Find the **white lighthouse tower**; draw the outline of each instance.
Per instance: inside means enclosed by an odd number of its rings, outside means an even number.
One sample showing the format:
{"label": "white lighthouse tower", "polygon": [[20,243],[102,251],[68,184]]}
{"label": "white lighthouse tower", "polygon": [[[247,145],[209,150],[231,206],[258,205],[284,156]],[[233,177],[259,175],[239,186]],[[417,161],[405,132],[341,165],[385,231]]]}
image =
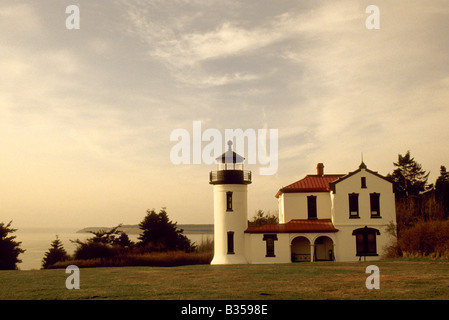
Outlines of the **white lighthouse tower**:
{"label": "white lighthouse tower", "polygon": [[251,183],[251,172],[243,170],[243,166],[244,158],[232,151],[232,142],[228,141],[228,150],[221,156],[217,158],[218,170],[210,172],[210,184],[212,184],[214,189],[214,257],[211,264],[241,264],[246,263],[244,232],[247,228],[248,224],[247,219],[247,185]]}

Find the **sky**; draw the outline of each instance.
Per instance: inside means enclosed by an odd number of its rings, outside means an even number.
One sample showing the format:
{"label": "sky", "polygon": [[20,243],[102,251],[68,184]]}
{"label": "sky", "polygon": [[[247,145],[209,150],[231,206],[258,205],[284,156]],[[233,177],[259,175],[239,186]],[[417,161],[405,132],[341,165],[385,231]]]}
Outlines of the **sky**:
{"label": "sky", "polygon": [[[276,193],[280,188],[316,172],[316,163],[323,162],[325,173],[347,173],[358,168],[362,158],[370,169],[385,175],[393,171],[398,155],[408,152],[430,173],[429,182],[435,182],[441,165],[449,166],[449,18],[447,0],[417,1],[319,1],[279,0],[239,1],[197,0],[149,1],[129,0],[63,1],[47,0],[33,1],[2,0],[0,10],[0,222],[12,222],[13,228],[113,226],[120,224],[139,224],[148,210],[165,207],[170,218],[179,223],[213,223],[213,188],[209,183],[209,172],[216,169],[214,164],[174,164],[169,155],[176,142],[169,139],[175,129],[185,129],[192,134],[194,121],[200,121],[202,129],[278,130],[278,169],[273,175],[259,175],[261,162],[244,167],[253,172],[253,183],[248,186],[248,217],[252,217],[258,209],[275,213],[277,209]],[[370,14],[365,11],[370,4],[379,7],[379,29],[367,29],[365,23]],[[72,15],[65,10],[70,5],[78,5],[80,21],[79,29],[68,29],[65,22]]]}

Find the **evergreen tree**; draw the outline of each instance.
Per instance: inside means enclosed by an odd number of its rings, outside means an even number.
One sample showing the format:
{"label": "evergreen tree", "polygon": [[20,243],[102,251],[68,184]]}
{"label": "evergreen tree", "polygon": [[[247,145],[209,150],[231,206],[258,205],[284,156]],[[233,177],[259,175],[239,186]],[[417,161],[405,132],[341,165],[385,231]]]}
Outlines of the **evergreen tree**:
{"label": "evergreen tree", "polygon": [[119,231],[119,236],[113,240],[113,244],[117,245],[124,248],[132,248],[134,245],[133,241],[130,240],[128,235],[124,232],[123,231]]}
{"label": "evergreen tree", "polygon": [[134,245],[125,232],[117,230],[121,227],[121,224],[108,230],[90,231],[94,236],[83,242],[78,239],[73,241],[77,246],[74,253],[74,259],[111,258],[125,251]]}
{"label": "evergreen tree", "polygon": [[172,222],[168,217],[168,214],[163,207],[158,214],[153,210],[147,210],[147,214],[139,226],[142,231],[138,239],[141,241],[137,245],[160,251],[169,250],[167,251],[178,250],[182,250],[188,252],[194,250],[194,245],[192,245],[190,239],[183,235],[183,230],[177,228],[176,223]]}
{"label": "evergreen tree", "polygon": [[109,230],[100,230],[96,232],[94,231],[89,231],[95,236],[88,240],[92,243],[97,243],[113,245],[119,245],[123,247],[132,246],[132,243],[126,233],[122,231],[118,230],[123,224],[119,224],[118,226],[114,227]]}
{"label": "evergreen tree", "polygon": [[63,245],[61,241],[59,239],[57,235],[56,238],[51,244],[49,251],[45,253],[42,263],[42,267],[45,269],[49,267],[59,261],[64,261],[68,259],[69,257],[66,251],[63,247]]}
{"label": "evergreen tree", "polygon": [[445,218],[449,218],[449,172],[447,172],[446,167],[442,165],[440,168],[440,175],[437,179],[435,185],[435,190],[437,201],[441,202]]}
{"label": "evergreen tree", "polygon": [[23,262],[17,257],[22,253],[26,251],[22,249],[20,247],[21,242],[13,241],[17,236],[8,236],[8,234],[13,233],[18,230],[10,228],[12,221],[11,221],[6,225],[0,222],[0,270],[13,270],[17,269],[17,263]]}
{"label": "evergreen tree", "polygon": [[393,182],[394,188],[394,192],[397,198],[404,198],[410,195],[417,195],[421,192],[425,190],[429,174],[424,170],[422,168],[421,164],[417,163],[414,159],[410,154],[410,151],[408,151],[403,157],[400,153],[398,156],[398,162],[393,163],[396,168],[392,173],[387,176],[388,179]]}
{"label": "evergreen tree", "polygon": [[267,224],[278,224],[278,218],[276,215],[268,213],[266,216],[264,211],[259,209],[257,212],[255,217],[252,218],[254,219],[250,221],[249,220],[248,225],[253,226],[259,226]]}

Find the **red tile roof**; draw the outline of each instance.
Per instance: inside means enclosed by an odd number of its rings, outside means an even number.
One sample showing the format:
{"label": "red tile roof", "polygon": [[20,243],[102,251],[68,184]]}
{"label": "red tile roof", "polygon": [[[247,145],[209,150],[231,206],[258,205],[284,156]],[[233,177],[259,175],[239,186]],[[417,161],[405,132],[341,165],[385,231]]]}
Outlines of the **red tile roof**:
{"label": "red tile roof", "polygon": [[309,192],[330,192],[329,183],[334,181],[345,175],[341,174],[327,174],[325,175],[307,175],[302,179],[280,189],[276,195],[277,199],[281,193],[288,193]]}
{"label": "red tile roof", "polygon": [[330,219],[318,219],[314,220],[300,219],[294,219],[284,224],[270,224],[259,226],[249,226],[245,231],[245,233],[301,233],[324,232],[337,232],[338,230],[334,226]]}

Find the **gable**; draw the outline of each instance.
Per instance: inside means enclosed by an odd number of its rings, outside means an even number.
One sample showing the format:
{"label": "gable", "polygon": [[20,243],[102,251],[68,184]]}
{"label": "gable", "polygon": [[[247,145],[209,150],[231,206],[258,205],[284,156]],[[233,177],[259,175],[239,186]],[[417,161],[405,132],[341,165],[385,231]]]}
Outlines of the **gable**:
{"label": "gable", "polygon": [[342,181],[347,181],[357,177],[359,173],[366,173],[388,183],[388,184],[392,185],[391,181],[390,181],[385,177],[379,174],[378,172],[368,169],[364,163],[362,162],[358,169],[345,175],[341,177],[336,180],[329,183],[330,190],[334,193],[336,193],[336,188],[337,184],[344,182]]}

